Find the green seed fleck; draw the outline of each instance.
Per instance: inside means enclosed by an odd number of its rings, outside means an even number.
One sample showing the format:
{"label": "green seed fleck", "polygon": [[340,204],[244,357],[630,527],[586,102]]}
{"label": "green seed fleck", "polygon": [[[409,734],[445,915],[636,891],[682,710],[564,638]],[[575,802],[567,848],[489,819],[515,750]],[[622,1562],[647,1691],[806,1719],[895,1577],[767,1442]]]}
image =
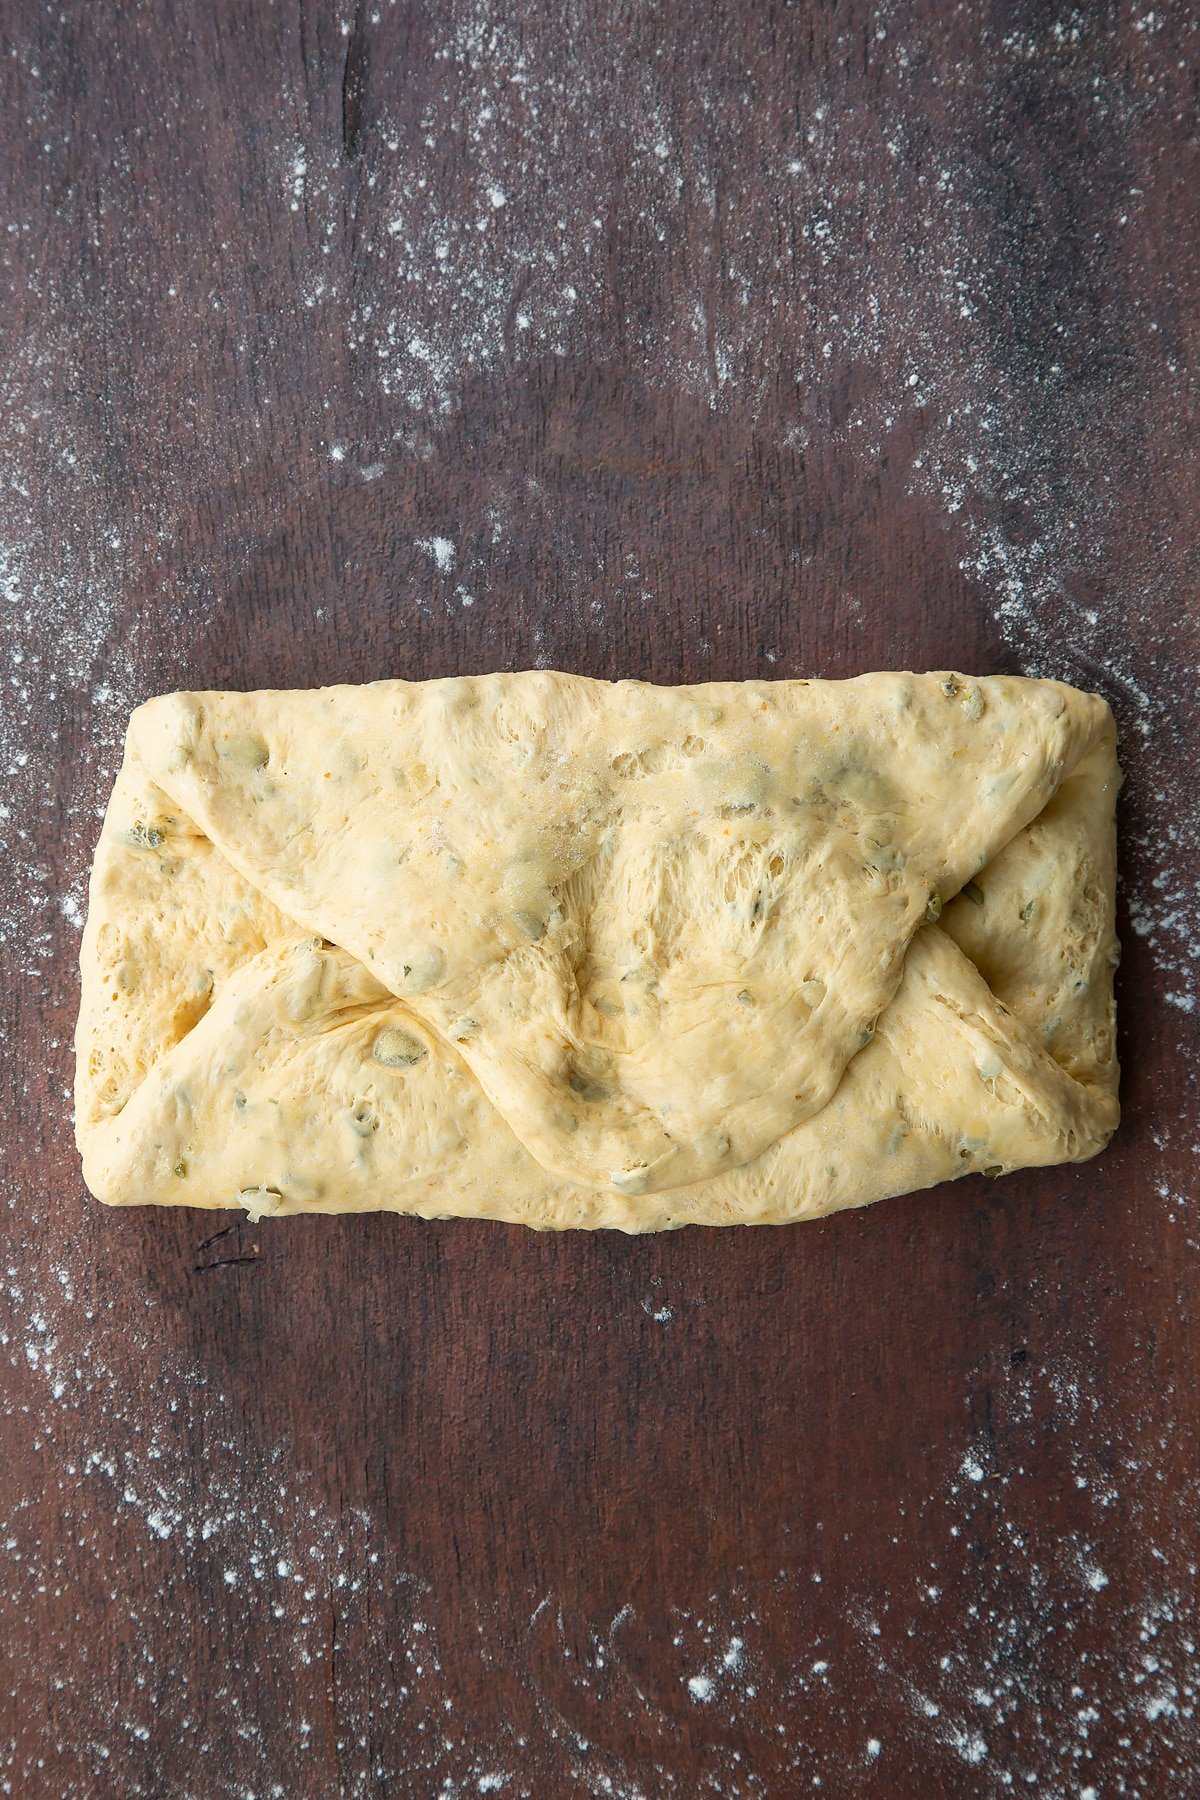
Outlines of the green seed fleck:
{"label": "green seed fleck", "polygon": [[1020,911],[1020,920],[1024,923],[1028,923],[1035,909],[1035,902],[1031,900],[1024,905]]}
{"label": "green seed fleck", "polygon": [[986,1178],[993,1179],[1000,1176],[1005,1172],[1002,1165],[990,1165],[985,1167],[981,1170],[981,1174]]}
{"label": "green seed fleck", "polygon": [[961,890],[963,895],[973,904],[980,907],[985,904],[983,890],[973,881],[968,881]]}
{"label": "green seed fleck", "polygon": [[175,1164],[173,1171],[176,1177],[182,1178],[186,1178],[188,1174],[188,1165],[185,1157],[180,1157]]}
{"label": "green seed fleck", "polygon": [[587,1102],[598,1102],[606,1100],[610,1097],[609,1088],[577,1071],[573,1071],[568,1078],[569,1087]]}
{"label": "green seed fleck", "polygon": [[529,910],[518,910],[513,914],[514,921],[521,933],[531,942],[538,942],[544,936],[546,928],[545,920],[536,913]]}
{"label": "green seed fleck", "polygon": [[218,755],[238,767],[254,770],[264,767],[269,759],[269,750],[265,741],[257,733],[236,733],[220,738],[217,742]]}
{"label": "green seed fleck", "polygon": [[389,1067],[411,1067],[428,1055],[425,1046],[414,1036],[396,1026],[387,1026],[379,1032],[372,1045],[372,1056],[376,1062]]}
{"label": "green seed fleck", "polygon": [[938,893],[932,893],[929,897],[925,911],[925,921],[930,922],[935,922],[940,918],[942,910],[942,901]]}
{"label": "green seed fleck", "polygon": [[738,992],[737,997],[738,1001],[745,1006],[754,1006],[756,1003],[754,996],[748,989],[744,988]]}

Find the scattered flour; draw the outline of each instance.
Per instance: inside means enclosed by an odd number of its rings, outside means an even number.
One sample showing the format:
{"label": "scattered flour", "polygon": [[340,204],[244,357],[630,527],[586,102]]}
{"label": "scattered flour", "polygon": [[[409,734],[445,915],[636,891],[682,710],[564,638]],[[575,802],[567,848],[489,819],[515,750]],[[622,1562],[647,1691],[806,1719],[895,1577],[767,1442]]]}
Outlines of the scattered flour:
{"label": "scattered flour", "polygon": [[[563,21],[470,1],[430,10],[433,68],[416,119],[382,116],[351,178],[342,148],[279,133],[276,190],[300,273],[298,326],[283,317],[231,342],[242,367],[270,357],[273,332],[336,332],[348,348],[350,393],[310,420],[307,478],[345,485],[411,477],[487,384],[632,359],[636,382],[722,420],[736,412],[799,495],[831,455],[859,476],[868,509],[885,464],[991,614],[997,650],[1019,668],[1097,685],[1117,708],[1128,775],[1123,904],[1180,1044],[1192,1044],[1200,1001],[1200,797],[1196,791],[1194,575],[1175,540],[1167,502],[1190,445],[1143,441],[1140,368],[1180,407],[1196,397],[1184,292],[1195,250],[1173,245],[1171,280],[1141,280],[1142,231],[1175,171],[1155,160],[1155,126],[1186,98],[1195,32],[1164,9],[1130,13],[1125,79],[1096,80],[1098,16],[1036,9],[1005,38],[985,19],[969,62],[939,66],[940,32],[881,4],[874,39],[830,57],[822,89],[752,107],[757,71],[701,63],[685,98],[634,30],[595,45],[600,24],[578,11],[579,56],[555,53]],[[0,1292],[4,1430],[38,1474],[73,1553],[41,1531],[38,1495],[0,1525],[0,1583],[10,1617],[41,1618],[44,1594],[76,1579],[84,1617],[121,1607],[131,1648],[102,1733],[77,1643],[47,1637],[36,1668],[14,1666],[12,1702],[27,1717],[51,1717],[84,1773],[70,1798],[95,1790],[131,1743],[186,1742],[205,1800],[226,1800],[230,1746],[257,1758],[259,1797],[282,1795],[262,1725],[239,1705],[253,1677],[298,1756],[345,1772],[345,1793],[532,1794],[521,1771],[553,1749],[577,1792],[621,1800],[682,1796],[670,1764],[685,1732],[722,1800],[845,1785],[845,1763],[811,1749],[814,1719],[875,1782],[896,1767],[935,1767],[946,1792],[1191,1793],[1199,1783],[1194,1476],[1167,1475],[1175,1447],[1156,1425],[1107,1415],[1082,1363],[1026,1365],[1007,1391],[1004,1431],[950,1444],[903,1515],[879,1520],[880,1541],[920,1531],[923,1559],[903,1593],[871,1583],[875,1538],[854,1546],[855,1579],[823,1583],[808,1543],[777,1574],[722,1572],[714,1594],[580,1621],[558,1597],[472,1598],[481,1657],[517,1674],[533,1722],[486,1740],[463,1723],[438,1624],[464,1597],[404,1567],[381,1518],[329,1505],[296,1445],[249,1464],[239,1406],[196,1361],[163,1354],[153,1294],[133,1319],[96,1291],[97,1250],[58,1195],[5,1181],[11,1252]],[[190,645],[145,654],[136,616],[164,580],[181,585],[194,632],[229,601],[200,554],[175,550],[200,493],[228,491],[258,454],[213,418],[182,473],[178,446],[141,441],[121,464],[82,385],[74,297],[28,257],[28,220],[6,224],[3,279],[29,285],[45,321],[0,368],[0,950],[18,1009],[35,993],[55,1021],[31,1058],[7,1011],[0,1032],[26,1145],[40,1145],[68,1107],[70,970],[91,846],[132,703],[188,675]],[[1014,164],[1015,209],[998,203],[993,147],[1020,140],[1023,97],[1040,81],[1094,122],[1086,217],[1028,217]],[[160,1601],[226,1653],[212,1680],[231,1725],[219,1742],[204,1730],[212,1699],[151,1665],[161,1628],[125,1590],[131,1562],[153,1572]],[[145,271],[107,243],[105,327],[117,356],[147,308],[184,300],[174,278],[141,295]],[[1053,1519],[1044,1521],[997,1444],[1036,1444],[1063,1476]],[[484,596],[462,544],[437,534],[415,542],[463,609]],[[486,507],[492,548],[522,506],[552,510],[555,497],[506,471]],[[212,328],[235,330],[213,246],[212,290],[189,289],[202,369]],[[911,90],[934,69],[946,123],[935,167]],[[330,1643],[369,1642],[389,1682],[352,1686]],[[295,1666],[324,1670],[329,1706],[306,1717],[287,1678]],[[1103,211],[1114,199],[1130,246],[1124,280],[1109,279]],[[0,1792],[32,1793],[46,1781],[0,1739]],[[1162,499],[1149,518],[1131,517],[1124,498],[1151,457]],[[1164,1227],[1187,1212],[1189,1185],[1174,1173],[1155,1188]],[[386,429],[360,441],[353,397],[383,397]],[[879,104],[863,105],[853,59],[875,55]],[[634,547],[622,553],[630,594],[652,597]],[[295,99],[281,64],[279,118],[313,115]],[[793,1628],[785,1644],[767,1626],[784,1596]],[[1159,1152],[1196,1125],[1160,1120]],[[378,276],[351,284],[350,243]],[[194,1502],[197,1441],[209,1476],[202,1505]],[[850,593],[840,623],[853,639],[862,607]],[[788,601],[803,584],[801,563],[780,571]],[[646,1645],[670,1672],[649,1690]],[[261,554],[259,519],[246,528],[246,557]],[[996,234],[983,257],[966,219]],[[62,782],[64,720],[76,765]],[[270,523],[294,496],[282,475]],[[143,1371],[128,1385],[130,1333]]]}
{"label": "scattered flour", "polygon": [[[448,573],[453,570],[456,558],[455,544],[448,538],[441,536],[434,536],[428,539],[418,540],[416,547],[427,552],[440,572]],[[465,603],[469,603],[469,597]]]}

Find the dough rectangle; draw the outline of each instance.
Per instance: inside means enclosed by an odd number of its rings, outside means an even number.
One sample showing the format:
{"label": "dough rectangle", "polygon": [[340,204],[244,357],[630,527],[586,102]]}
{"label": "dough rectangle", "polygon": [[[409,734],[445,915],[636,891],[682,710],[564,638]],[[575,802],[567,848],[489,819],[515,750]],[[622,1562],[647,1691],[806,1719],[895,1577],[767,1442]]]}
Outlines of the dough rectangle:
{"label": "dough rectangle", "polygon": [[309,690],[165,695],[136,710],[92,868],[77,1035],[76,1126],[88,1186],[104,1202],[240,1206],[255,1215],[376,1209],[630,1230],[809,1218],[966,1174],[1082,1159],[1102,1148],[1119,1121],[1113,1019],[1116,737],[1108,705],[1061,683],[943,673],[668,688],[540,672]]}

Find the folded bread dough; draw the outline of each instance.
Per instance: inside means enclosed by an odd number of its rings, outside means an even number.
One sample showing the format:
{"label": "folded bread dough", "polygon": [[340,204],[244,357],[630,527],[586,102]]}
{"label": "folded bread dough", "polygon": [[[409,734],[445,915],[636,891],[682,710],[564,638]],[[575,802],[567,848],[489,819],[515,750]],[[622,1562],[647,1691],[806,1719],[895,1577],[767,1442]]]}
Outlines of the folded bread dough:
{"label": "folded bread dough", "polygon": [[105,1202],[243,1206],[253,1214],[374,1209],[640,1231],[682,1224],[786,1221],[857,1205],[966,1173],[1086,1159],[1118,1124],[1113,1018],[1116,751],[1113,717],[1102,699],[1050,681],[893,673],[840,682],[748,682],[673,688],[531,672],[299,691],[183,694],[155,699],[135,711],[92,871],[77,1037],[76,1122],[87,1184]]}

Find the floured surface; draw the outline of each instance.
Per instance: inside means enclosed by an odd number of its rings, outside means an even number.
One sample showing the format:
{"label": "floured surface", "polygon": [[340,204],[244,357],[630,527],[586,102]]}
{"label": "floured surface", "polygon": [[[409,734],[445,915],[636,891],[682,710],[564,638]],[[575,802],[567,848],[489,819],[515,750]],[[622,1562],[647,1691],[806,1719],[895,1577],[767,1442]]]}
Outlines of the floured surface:
{"label": "floured surface", "polygon": [[[1195,10],[1176,5],[957,13],[935,5],[681,9],[540,8],[526,0],[450,0],[440,8],[78,8],[66,32],[36,4],[7,9],[1,279],[10,327],[0,370],[0,962],[0,1190],[9,1232],[0,1295],[1,1788],[54,1800],[419,1795],[667,1800],[956,1795],[1200,1792],[1196,1585],[1200,971],[1200,612],[1197,607]],[[1120,726],[1122,1128],[1091,1163],[952,1185],[795,1232],[547,1233],[372,1215],[251,1222],[237,1213],[99,1207],[84,1191],[70,1125],[78,951],[89,870],[134,704],[175,688],[276,687],[541,665],[666,682],[946,667],[1056,676],[1107,696]]]}
{"label": "floured surface", "polygon": [[377,1208],[631,1229],[806,1217],[968,1172],[1082,1158],[1099,1149],[1117,1123],[1112,1022],[1115,737],[1104,702],[1057,684],[948,674],[669,689],[541,673],[284,693],[179,695],[149,703],[136,714],[97,856],[84,949],[77,1098],[88,1182],[106,1200],[247,1206],[253,1213]]}

